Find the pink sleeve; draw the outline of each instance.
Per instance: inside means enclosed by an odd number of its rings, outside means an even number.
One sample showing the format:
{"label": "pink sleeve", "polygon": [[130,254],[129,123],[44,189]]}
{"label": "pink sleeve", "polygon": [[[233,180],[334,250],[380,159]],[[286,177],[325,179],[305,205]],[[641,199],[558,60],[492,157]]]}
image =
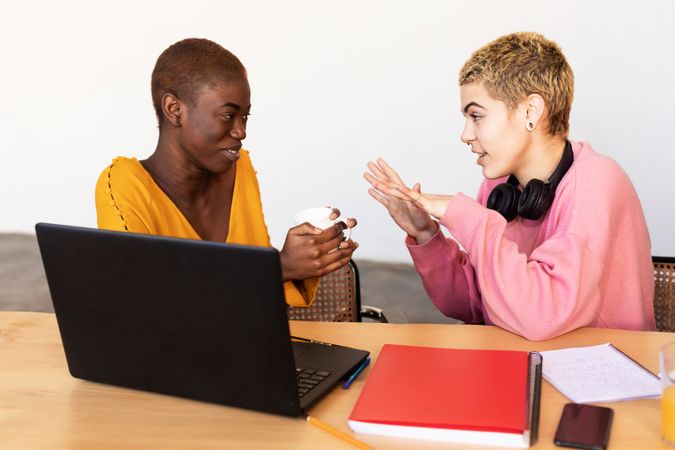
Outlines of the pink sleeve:
{"label": "pink sleeve", "polygon": [[507,223],[503,217],[462,194],[458,194],[451,203],[441,221],[467,250],[480,291],[484,313],[488,321],[531,340],[544,340],[590,324],[597,315],[600,303],[598,284],[601,273],[601,263],[587,248],[582,238],[570,232],[557,234],[547,239],[531,252],[529,256],[519,251],[518,244],[504,237],[504,233]]}
{"label": "pink sleeve", "polygon": [[460,250],[457,244],[453,240],[445,238],[440,228],[430,241],[420,245],[409,235],[406,240],[406,244],[428,295],[439,310],[447,316],[461,320],[467,323],[480,323],[484,321],[481,305],[480,293],[476,284],[474,271],[466,254]]}

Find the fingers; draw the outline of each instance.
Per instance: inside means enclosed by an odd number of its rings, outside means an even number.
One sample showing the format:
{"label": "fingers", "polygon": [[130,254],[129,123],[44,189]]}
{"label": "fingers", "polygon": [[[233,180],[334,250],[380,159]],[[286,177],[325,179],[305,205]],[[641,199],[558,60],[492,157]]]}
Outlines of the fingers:
{"label": "fingers", "polygon": [[382,180],[386,180],[390,181],[394,183],[402,184],[403,183],[401,179],[395,170],[382,158],[378,158],[376,163],[368,161],[367,165],[370,171],[378,178]]}
{"label": "fingers", "polygon": [[321,272],[324,274],[329,273],[345,264],[352,256],[352,255],[358,246],[358,243],[349,244],[348,248],[343,248],[333,249],[332,251],[321,257],[321,265],[322,267]]}
{"label": "fingers", "polygon": [[371,188],[372,189],[368,189],[368,193],[377,201],[381,203],[385,208],[389,208],[389,199],[385,196],[376,190]]}
{"label": "fingers", "polygon": [[[357,220],[354,218],[347,218],[343,220],[347,221],[346,222],[345,226],[342,228],[354,228],[357,224]],[[329,216],[330,220],[334,220],[341,216],[341,211],[337,208],[332,208],[332,212]]]}
{"label": "fingers", "polygon": [[382,158],[378,158],[377,162],[386,176],[391,180],[398,184],[402,185],[404,184],[402,180],[396,171]]}
{"label": "fingers", "polygon": [[316,241],[310,241],[311,245],[334,240],[339,237],[332,249],[333,248],[337,247],[339,241],[345,240],[343,230],[350,228],[354,228],[358,223],[355,218],[349,218],[344,220],[346,222],[341,221],[323,230],[317,228],[306,222],[289,229],[288,234],[299,235],[297,236],[307,235],[316,236]]}
{"label": "fingers", "polygon": [[385,174],[376,163],[369,161],[367,164],[367,166],[373,175],[380,179],[386,179],[387,177]]}
{"label": "fingers", "polygon": [[363,175],[366,180],[376,189],[387,189],[396,188],[397,185],[389,181],[382,177],[376,177],[366,172]]}
{"label": "fingers", "polygon": [[320,255],[328,254],[330,252],[339,249],[340,244],[344,241],[344,236],[340,235],[328,240],[321,243],[317,246]]}
{"label": "fingers", "polygon": [[345,240],[340,236],[324,242],[316,246],[316,252],[312,258],[315,262],[314,265],[316,272],[316,276],[322,276],[335,270],[345,264],[351,257],[353,253],[360,245],[352,240]]}
{"label": "fingers", "polygon": [[359,247],[358,243],[350,239],[349,240],[345,240],[339,243],[338,249],[345,250],[351,248],[355,250]]}
{"label": "fingers", "polygon": [[321,243],[327,241],[331,240],[344,234],[342,232],[346,227],[345,223],[339,222],[321,231],[321,232],[317,237],[317,242]]}
{"label": "fingers", "polygon": [[405,199],[405,197],[399,190],[401,185],[388,181],[379,180],[373,177],[370,174],[364,173],[364,178],[371,183],[371,186],[375,189],[387,195],[398,198]]}
{"label": "fingers", "polygon": [[[350,247],[354,242],[350,240],[346,240],[345,233],[342,232],[348,227],[343,222],[339,222],[334,225],[322,231],[320,235],[316,236],[316,240],[311,244],[317,246],[320,255],[339,248],[345,248]],[[356,222],[354,219],[349,219],[355,226]],[[342,245],[346,243],[348,245]]]}
{"label": "fingers", "polygon": [[326,275],[335,271],[347,264],[351,258],[351,254],[347,256],[345,256],[330,264],[325,267],[322,274]]}
{"label": "fingers", "polygon": [[410,197],[406,194],[411,190],[405,186],[397,186],[396,188],[389,190],[388,189],[385,193],[391,196],[401,200],[410,201]]}
{"label": "fingers", "polygon": [[[412,189],[408,189],[407,187],[401,186],[403,187],[399,187],[398,192],[402,195],[407,199],[414,201],[417,201],[424,197],[424,193],[423,195],[418,188],[418,190]],[[420,184],[416,184],[417,187]]]}
{"label": "fingers", "polygon": [[321,229],[315,227],[307,222],[298,225],[293,227],[289,229],[288,234],[303,235],[320,235],[322,231]]}
{"label": "fingers", "polygon": [[370,183],[373,188],[389,196],[403,200],[410,201],[410,198],[405,194],[410,190],[401,179],[395,170],[382,158],[378,158],[377,163],[369,162],[367,164],[372,174],[366,173],[363,174],[364,178]]}
{"label": "fingers", "polygon": [[371,174],[367,172],[364,172],[363,175],[364,179],[370,183],[371,185],[377,183],[377,179]]}
{"label": "fingers", "polygon": [[403,182],[399,179],[392,179],[376,164],[372,162],[367,163],[369,170],[370,168],[371,173],[367,173],[367,172],[363,174],[364,178],[374,187],[378,189],[384,188],[389,189],[396,189],[397,186]]}

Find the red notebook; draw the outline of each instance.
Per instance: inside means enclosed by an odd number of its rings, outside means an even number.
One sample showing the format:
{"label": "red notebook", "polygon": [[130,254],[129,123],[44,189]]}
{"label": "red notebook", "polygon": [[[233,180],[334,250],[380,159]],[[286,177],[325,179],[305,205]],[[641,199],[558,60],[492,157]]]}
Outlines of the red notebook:
{"label": "red notebook", "polygon": [[536,440],[541,379],[541,358],[540,354],[521,351],[479,350],[420,347],[386,344],[383,348],[349,417],[349,425],[356,432],[486,445],[498,445],[514,447],[528,447]]}

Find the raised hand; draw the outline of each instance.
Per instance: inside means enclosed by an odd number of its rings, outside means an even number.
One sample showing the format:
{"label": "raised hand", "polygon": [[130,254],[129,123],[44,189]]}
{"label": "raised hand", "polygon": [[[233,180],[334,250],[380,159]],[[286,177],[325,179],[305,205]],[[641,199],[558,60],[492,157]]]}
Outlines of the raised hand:
{"label": "raised hand", "polygon": [[[412,190],[407,188],[397,173],[380,157],[376,162],[368,162],[369,173],[364,173],[364,178],[372,185],[368,191],[371,196],[385,207],[396,224],[421,244],[429,240],[438,231],[438,226],[435,221],[430,218],[428,214],[409,197],[408,191],[416,192],[422,196],[419,183],[415,184]],[[399,190],[404,187],[404,191]]]}

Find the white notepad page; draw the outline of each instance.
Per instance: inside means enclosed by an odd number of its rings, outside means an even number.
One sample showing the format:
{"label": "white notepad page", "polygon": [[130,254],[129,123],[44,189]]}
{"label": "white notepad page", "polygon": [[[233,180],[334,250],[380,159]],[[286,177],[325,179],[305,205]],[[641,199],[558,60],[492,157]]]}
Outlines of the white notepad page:
{"label": "white notepad page", "polygon": [[608,343],[594,346],[580,347],[540,352],[543,357],[543,376],[548,381],[569,399],[576,403],[583,403],[606,402],[654,397],[661,396],[661,385],[658,377],[644,368],[610,344]]}

